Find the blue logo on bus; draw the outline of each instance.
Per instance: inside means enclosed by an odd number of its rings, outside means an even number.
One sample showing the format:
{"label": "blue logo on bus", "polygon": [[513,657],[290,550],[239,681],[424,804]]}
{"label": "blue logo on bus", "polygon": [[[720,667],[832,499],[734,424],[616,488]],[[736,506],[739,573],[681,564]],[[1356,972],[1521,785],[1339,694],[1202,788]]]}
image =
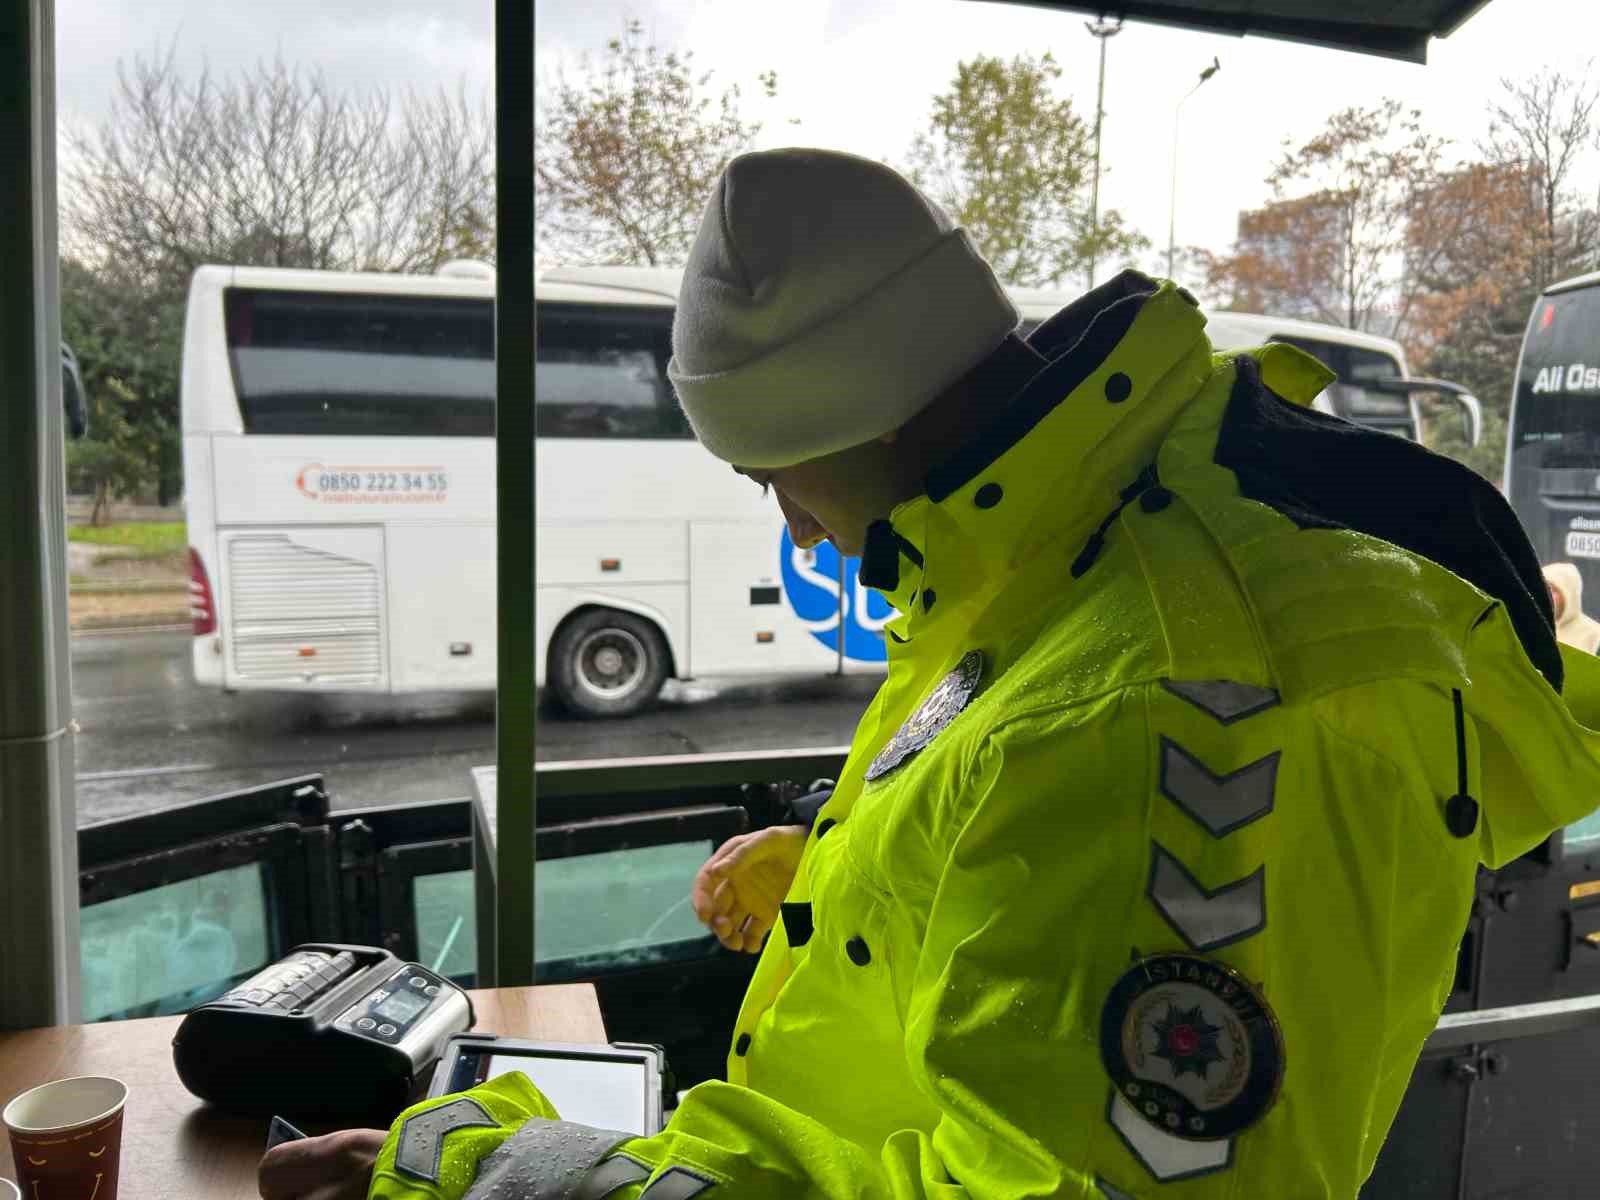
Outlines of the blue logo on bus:
{"label": "blue logo on bus", "polygon": [[884,627],[896,613],[879,593],[864,586],[858,578],[860,559],[852,556],[844,560],[842,607],[841,598],[840,552],[828,541],[808,550],[796,547],[786,528],[781,537],[780,558],[783,591],[792,610],[819,643],[837,654],[842,617],[845,657],[863,662],[885,662],[887,655]]}

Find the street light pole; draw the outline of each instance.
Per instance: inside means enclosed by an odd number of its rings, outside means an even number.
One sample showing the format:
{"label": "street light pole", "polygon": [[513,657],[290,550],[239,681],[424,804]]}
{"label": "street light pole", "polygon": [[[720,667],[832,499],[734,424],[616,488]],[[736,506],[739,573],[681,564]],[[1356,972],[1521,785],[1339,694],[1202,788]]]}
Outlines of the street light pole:
{"label": "street light pole", "polygon": [[1094,132],[1094,162],[1091,203],[1091,237],[1088,264],[1088,287],[1093,287],[1095,278],[1098,231],[1098,197],[1100,181],[1101,147],[1101,137],[1103,122],[1104,91],[1106,60],[1106,42],[1121,30],[1123,22],[1121,18],[1109,20],[1102,15],[1098,20],[1086,23],[1086,28],[1099,42],[1099,75],[1097,105]]}
{"label": "street light pole", "polygon": [[1198,82],[1180,100],[1175,111],[1170,176],[1169,225],[1169,244],[1167,254],[1167,278],[1175,277],[1175,221],[1177,186],[1179,131],[1182,106],[1201,86],[1220,70],[1220,60],[1214,56],[1213,64],[1200,73]]}

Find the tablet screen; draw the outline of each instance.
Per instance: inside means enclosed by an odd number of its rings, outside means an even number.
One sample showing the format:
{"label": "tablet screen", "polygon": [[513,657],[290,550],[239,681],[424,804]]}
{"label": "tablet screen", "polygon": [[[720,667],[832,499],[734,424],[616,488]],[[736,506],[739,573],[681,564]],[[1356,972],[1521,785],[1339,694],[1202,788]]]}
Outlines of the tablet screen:
{"label": "tablet screen", "polygon": [[646,1136],[657,1131],[646,1128],[648,1075],[645,1066],[637,1060],[626,1061],[582,1058],[542,1057],[497,1053],[491,1055],[481,1077],[484,1081],[512,1071],[522,1071],[549,1100],[564,1121]]}

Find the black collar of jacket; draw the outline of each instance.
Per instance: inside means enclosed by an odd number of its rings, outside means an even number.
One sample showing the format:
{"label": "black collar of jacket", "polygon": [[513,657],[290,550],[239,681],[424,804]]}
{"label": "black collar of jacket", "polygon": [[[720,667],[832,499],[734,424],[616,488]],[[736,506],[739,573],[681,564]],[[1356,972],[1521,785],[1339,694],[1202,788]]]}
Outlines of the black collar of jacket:
{"label": "black collar of jacket", "polygon": [[[951,457],[928,473],[923,484],[930,499],[938,504],[960,489],[1016,445],[1100,366],[1126,334],[1144,303],[1160,289],[1158,281],[1130,268],[1081,297],[1039,326],[1028,339],[1028,346],[1048,360],[987,427]],[[862,584],[887,593],[899,587],[901,554],[920,567],[922,554],[886,520],[878,520],[868,527],[859,574]]]}
{"label": "black collar of jacket", "polygon": [[1038,327],[1028,340],[1029,346],[1050,361],[977,437],[927,475],[924,486],[932,502],[940,503],[985,470],[1021,440],[1099,368],[1128,331],[1144,303],[1159,290],[1159,282],[1130,268],[1077,300]]}

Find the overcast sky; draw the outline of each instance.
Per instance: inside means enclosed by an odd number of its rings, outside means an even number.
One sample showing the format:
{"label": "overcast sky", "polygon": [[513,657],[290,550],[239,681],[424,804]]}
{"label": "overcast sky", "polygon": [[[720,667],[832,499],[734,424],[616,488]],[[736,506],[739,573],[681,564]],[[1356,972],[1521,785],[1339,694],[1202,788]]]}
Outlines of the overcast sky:
{"label": "overcast sky", "polygon": [[[1175,106],[1215,55],[1223,69],[1183,105],[1178,176],[1177,242],[1223,249],[1231,241],[1238,212],[1267,198],[1264,178],[1284,139],[1305,140],[1337,108],[1391,94],[1421,108],[1431,129],[1455,140],[1463,154],[1486,128],[1485,108],[1501,75],[1524,76],[1548,66],[1590,75],[1600,70],[1588,56],[1600,47],[1600,4],[1593,0],[1493,0],[1451,38],[1433,42],[1427,67],[1264,40],[1210,36],[1130,23],[1108,45],[1102,198],[1163,250],[1167,241]],[[1062,89],[1087,116],[1094,110],[1098,47],[1078,15],[969,0],[537,0],[539,68],[546,75],[601,47],[631,16],[643,22],[659,44],[690,50],[719,83],[744,84],[747,114],[765,122],[759,145],[807,144],[836,148],[901,163],[912,138],[926,123],[931,95],[947,86],[963,56],[1052,52],[1065,70]],[[275,51],[353,87],[489,89],[492,79],[492,6],[484,0],[274,0],[56,0],[59,102],[64,121],[99,120],[111,100],[118,60],[175,44],[182,64],[227,73]],[[779,73],[778,99],[763,100],[755,76],[769,69]],[[1593,155],[1584,174],[1591,194],[1600,182]]]}

